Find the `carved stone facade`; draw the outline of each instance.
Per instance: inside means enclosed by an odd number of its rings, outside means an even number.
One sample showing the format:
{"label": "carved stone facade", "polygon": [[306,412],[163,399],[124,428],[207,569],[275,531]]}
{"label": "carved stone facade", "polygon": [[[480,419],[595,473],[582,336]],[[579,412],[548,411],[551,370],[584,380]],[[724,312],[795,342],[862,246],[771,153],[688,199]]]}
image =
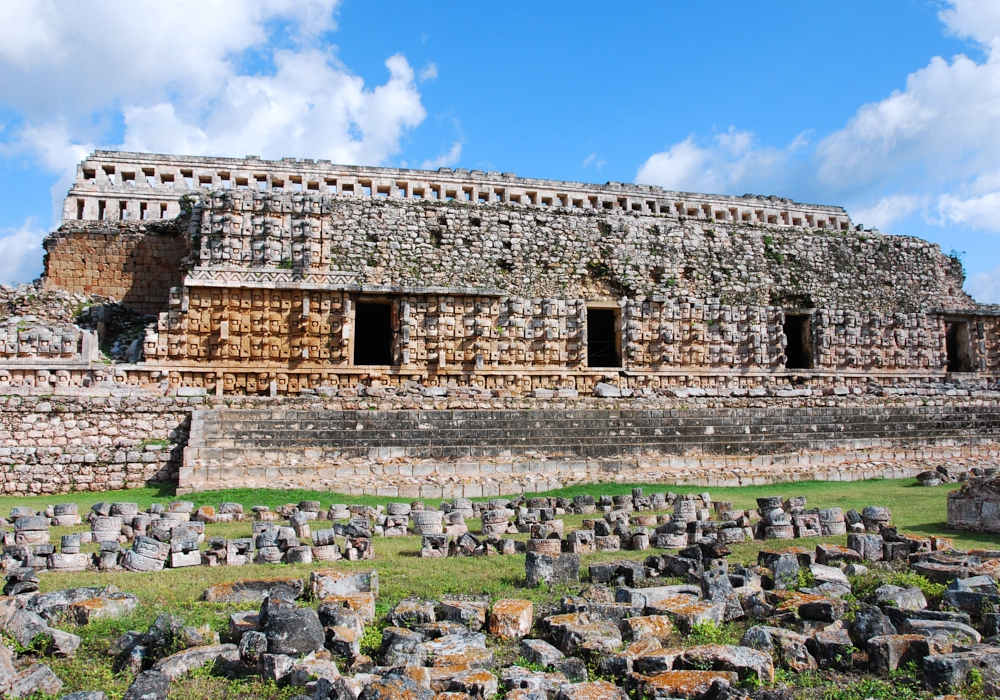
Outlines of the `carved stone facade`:
{"label": "carved stone facade", "polygon": [[350,391],[359,384],[442,386],[451,383],[514,395],[562,387],[589,394],[599,382],[636,390],[694,387],[721,389],[859,388],[868,385],[939,384],[955,376],[995,382],[1000,374],[1000,309],[979,306],[963,292],[961,264],[928,242],[863,230],[839,207],[800,204],[778,198],[707,196],[611,182],[603,186],[517,178],[511,174],[348,167],[304,160],[213,159],[98,152],[83,162],[65,204],[63,226],[47,239],[46,284],[107,295],[160,317],[146,330],[143,362],[105,371],[122,384],[204,387],[217,393],[292,393],[324,387]]}

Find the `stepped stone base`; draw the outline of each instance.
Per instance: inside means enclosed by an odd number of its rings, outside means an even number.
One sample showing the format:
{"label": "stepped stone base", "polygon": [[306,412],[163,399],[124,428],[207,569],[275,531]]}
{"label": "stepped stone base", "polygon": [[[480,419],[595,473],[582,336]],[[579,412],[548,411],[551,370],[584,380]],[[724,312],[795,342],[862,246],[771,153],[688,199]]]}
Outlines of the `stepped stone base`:
{"label": "stepped stone base", "polygon": [[326,411],[269,409],[196,411],[178,480],[179,492],[234,486],[280,488],[310,487],[350,493],[419,498],[477,497],[548,490],[577,483],[610,481],[733,486],[795,480],[853,480],[910,477],[937,465],[995,466],[1000,456],[1000,407],[964,405],[940,406],[868,405],[800,408],[561,410]]}

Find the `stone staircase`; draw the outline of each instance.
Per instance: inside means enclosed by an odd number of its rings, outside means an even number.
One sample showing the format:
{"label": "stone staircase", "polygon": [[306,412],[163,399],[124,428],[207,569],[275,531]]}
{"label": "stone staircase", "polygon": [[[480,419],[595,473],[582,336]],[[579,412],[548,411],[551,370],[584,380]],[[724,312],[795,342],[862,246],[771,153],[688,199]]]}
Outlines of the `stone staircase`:
{"label": "stone staircase", "polygon": [[228,485],[324,485],[350,490],[360,487],[386,488],[399,481],[509,482],[513,491],[538,486],[545,478],[558,484],[634,469],[649,465],[719,465],[721,478],[728,466],[847,464],[858,461],[942,458],[952,455],[990,455],[1000,437],[1000,406],[914,406],[876,404],[805,408],[782,407],[673,409],[312,411],[276,408],[196,410],[179,482],[182,490]]}

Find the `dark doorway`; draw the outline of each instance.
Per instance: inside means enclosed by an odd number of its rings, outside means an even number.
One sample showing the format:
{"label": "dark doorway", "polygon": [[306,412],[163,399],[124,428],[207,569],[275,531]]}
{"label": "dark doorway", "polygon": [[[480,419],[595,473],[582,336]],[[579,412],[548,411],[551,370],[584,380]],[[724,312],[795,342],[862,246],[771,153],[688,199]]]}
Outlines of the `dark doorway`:
{"label": "dark doorway", "polygon": [[949,372],[958,373],[974,372],[972,358],[969,322],[955,321],[946,323],[946,338],[947,368]]}
{"label": "dark doorway", "polygon": [[811,331],[811,317],[807,315],[786,315],[783,330],[787,340],[787,346],[785,350],[786,360],[785,369],[813,369],[813,357]]}
{"label": "dark doorway", "polygon": [[354,365],[391,365],[393,336],[392,325],[392,306],[387,303],[370,303],[360,302],[356,305],[354,353]]}
{"label": "dark doorway", "polygon": [[587,358],[589,367],[619,367],[621,363],[619,352],[618,309],[587,308]]}

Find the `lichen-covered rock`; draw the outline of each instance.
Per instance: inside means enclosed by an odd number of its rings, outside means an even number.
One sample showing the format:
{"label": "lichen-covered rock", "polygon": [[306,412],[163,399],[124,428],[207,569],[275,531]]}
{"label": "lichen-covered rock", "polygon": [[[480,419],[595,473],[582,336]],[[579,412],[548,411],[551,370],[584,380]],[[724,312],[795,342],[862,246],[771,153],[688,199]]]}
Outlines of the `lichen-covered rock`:
{"label": "lichen-covered rock", "polygon": [[503,599],[495,602],[489,614],[489,631],[491,635],[508,639],[522,638],[531,632],[534,613],[534,607],[532,601],[517,599]]}
{"label": "lichen-covered rock", "polygon": [[271,579],[251,579],[213,585],[206,590],[203,595],[203,600],[215,603],[233,603],[262,602],[267,598],[272,596],[289,600],[294,600],[302,596],[304,588],[303,581],[297,578],[273,578]]}

